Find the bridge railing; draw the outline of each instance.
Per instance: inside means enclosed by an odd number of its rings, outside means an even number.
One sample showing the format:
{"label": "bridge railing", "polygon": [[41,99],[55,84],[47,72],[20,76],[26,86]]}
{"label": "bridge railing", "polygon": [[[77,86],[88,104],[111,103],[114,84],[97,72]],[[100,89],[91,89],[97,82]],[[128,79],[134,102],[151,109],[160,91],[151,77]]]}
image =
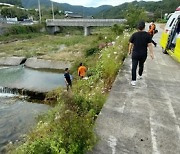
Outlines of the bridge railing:
{"label": "bridge railing", "polygon": [[111,26],[115,24],[121,24],[127,21],[124,19],[47,19],[46,22],[47,26],[88,26],[86,27],[93,26]]}

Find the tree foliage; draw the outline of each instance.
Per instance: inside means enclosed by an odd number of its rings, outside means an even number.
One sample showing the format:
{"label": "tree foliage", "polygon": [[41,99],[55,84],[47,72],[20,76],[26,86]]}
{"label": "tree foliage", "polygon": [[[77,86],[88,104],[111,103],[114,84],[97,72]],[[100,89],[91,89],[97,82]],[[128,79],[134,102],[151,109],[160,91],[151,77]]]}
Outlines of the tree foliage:
{"label": "tree foliage", "polygon": [[[102,11],[96,15],[94,16],[97,18],[124,18],[126,15],[126,10],[128,10],[130,4],[135,7],[139,9],[139,8],[143,8],[145,11],[154,13],[154,19],[159,18],[163,15],[163,14],[168,13],[174,12],[177,7],[180,6],[180,0],[163,0],[161,1],[156,2],[150,1],[151,2],[141,1],[134,1],[130,3],[125,3],[121,5],[111,8],[112,9]],[[152,17],[150,17],[151,19],[149,20],[152,20]]]}
{"label": "tree foliage", "polygon": [[125,14],[125,18],[127,19],[127,24],[128,24],[130,28],[135,28],[137,25],[137,21],[138,23],[141,19],[142,20],[146,21],[147,19],[147,14],[146,14],[144,9],[137,7],[135,7],[131,5],[130,6],[129,4],[128,9]]}
{"label": "tree foliage", "polygon": [[25,10],[20,9],[15,7],[9,7],[11,8],[4,7],[3,9],[2,7],[1,14],[2,16],[10,18],[13,18],[17,17],[19,21],[24,20],[22,19],[27,19],[28,17],[28,12]]}

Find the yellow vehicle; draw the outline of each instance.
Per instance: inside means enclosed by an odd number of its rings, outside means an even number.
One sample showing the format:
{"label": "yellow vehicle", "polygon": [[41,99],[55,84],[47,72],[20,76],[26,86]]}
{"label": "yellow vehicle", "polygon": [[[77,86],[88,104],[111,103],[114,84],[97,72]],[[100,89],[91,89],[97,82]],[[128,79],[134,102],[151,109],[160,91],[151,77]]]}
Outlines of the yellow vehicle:
{"label": "yellow vehicle", "polygon": [[163,53],[167,53],[173,57],[173,58],[179,62],[180,62],[180,5],[173,14],[169,18],[161,37],[160,44],[162,48]]}

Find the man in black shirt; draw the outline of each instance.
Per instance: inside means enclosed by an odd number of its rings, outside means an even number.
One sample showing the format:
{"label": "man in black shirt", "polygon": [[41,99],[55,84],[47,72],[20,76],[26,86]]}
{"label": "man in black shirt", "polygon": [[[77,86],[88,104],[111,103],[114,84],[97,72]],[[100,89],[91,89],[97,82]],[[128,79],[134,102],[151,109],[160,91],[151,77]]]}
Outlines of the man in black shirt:
{"label": "man in black shirt", "polygon": [[129,41],[130,42],[129,47],[129,56],[132,52],[132,78],[131,85],[134,86],[136,85],[136,72],[138,64],[139,64],[139,70],[138,75],[139,73],[139,79],[142,79],[142,75],[144,66],[144,62],[146,61],[147,55],[147,48],[149,48],[151,58],[154,59],[154,55],[152,47],[152,40],[151,35],[144,31],[145,27],[145,22],[141,21],[138,25],[138,32],[135,32],[131,37]]}
{"label": "man in black shirt", "polygon": [[70,86],[72,89],[72,83],[71,78],[69,73],[69,69],[67,67],[65,70],[64,77],[67,88],[67,92],[69,89]]}

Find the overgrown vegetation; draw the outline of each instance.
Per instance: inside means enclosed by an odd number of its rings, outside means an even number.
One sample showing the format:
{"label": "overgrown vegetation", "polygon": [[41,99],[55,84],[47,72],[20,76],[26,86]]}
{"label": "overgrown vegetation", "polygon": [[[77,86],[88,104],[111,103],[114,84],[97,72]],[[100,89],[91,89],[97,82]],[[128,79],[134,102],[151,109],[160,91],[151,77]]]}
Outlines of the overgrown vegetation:
{"label": "overgrown vegetation", "polygon": [[[107,95],[118,72],[123,63],[123,59],[126,57],[127,51],[128,39],[129,35],[125,33],[116,39],[114,36],[115,44],[110,45],[103,48],[96,52],[95,53],[92,46],[92,51],[84,50],[83,52],[87,53],[91,52],[88,56],[85,54],[79,59],[74,63],[74,66],[71,70],[71,72],[74,76],[73,87],[72,91],[68,92],[64,92],[63,90],[56,92],[55,91],[48,95],[48,98],[54,100],[55,106],[49,113],[41,117],[36,129],[30,134],[26,137],[25,142],[20,145],[16,150],[11,151],[11,153],[23,154],[27,153],[31,154],[38,153],[50,153],[57,154],[55,153],[66,154],[83,154],[92,149],[97,140],[93,130],[95,120],[97,116],[101,110],[106,99]],[[80,80],[77,75],[77,64],[81,61],[85,63],[88,68],[88,72],[89,76],[88,80]],[[103,36],[96,36],[93,40],[95,41],[89,44],[87,50],[92,45],[96,42],[102,43],[112,39],[111,35],[107,36],[101,35]],[[88,44],[86,41],[86,45]]]}
{"label": "overgrown vegetation", "polygon": [[8,27],[7,32],[5,33],[6,37],[7,35],[11,35],[26,34],[35,33],[39,33],[43,27],[44,26],[40,24],[37,24],[28,26],[19,25],[15,25]]}

